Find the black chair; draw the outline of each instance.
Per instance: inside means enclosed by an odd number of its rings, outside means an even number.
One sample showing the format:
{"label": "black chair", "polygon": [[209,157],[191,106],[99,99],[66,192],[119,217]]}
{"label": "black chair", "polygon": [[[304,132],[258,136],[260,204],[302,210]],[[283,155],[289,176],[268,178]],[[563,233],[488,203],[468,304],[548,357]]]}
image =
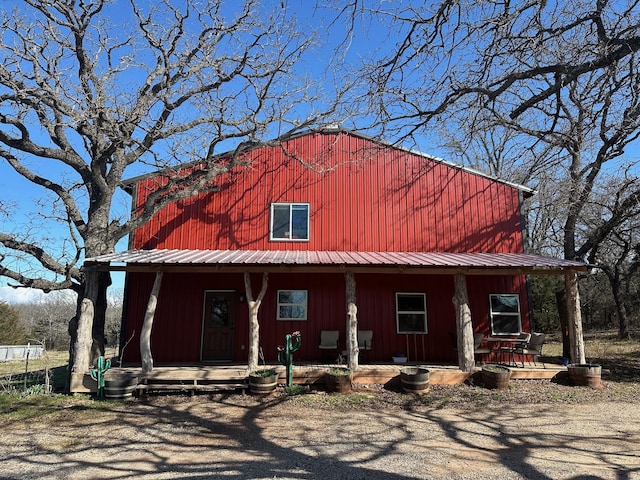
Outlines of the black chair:
{"label": "black chair", "polygon": [[[524,368],[524,360],[525,356],[529,356],[533,357],[534,365],[537,366],[536,358],[540,358],[545,339],[545,334],[541,333],[532,333],[528,342],[520,347],[516,347],[514,351],[516,353],[522,355],[522,365]],[[542,363],[544,368],[546,368],[543,361]]]}
{"label": "black chair", "polygon": [[[531,337],[531,333],[521,332],[515,339],[507,340],[505,338],[505,342],[509,342],[509,345],[504,346],[500,347],[499,351],[504,354],[508,354],[510,365],[518,366],[515,359],[515,354],[521,352],[528,344]],[[524,361],[523,366],[524,368]]]}

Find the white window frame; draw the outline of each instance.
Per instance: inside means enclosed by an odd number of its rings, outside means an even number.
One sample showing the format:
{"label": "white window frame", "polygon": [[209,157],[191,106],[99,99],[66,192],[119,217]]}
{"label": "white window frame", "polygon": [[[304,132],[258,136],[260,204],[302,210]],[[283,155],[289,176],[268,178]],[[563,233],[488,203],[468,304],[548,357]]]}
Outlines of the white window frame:
{"label": "white window frame", "polygon": [[[427,297],[426,293],[418,292],[396,292],[395,295],[396,319],[396,329],[398,334],[428,334]],[[400,325],[400,321],[401,315],[419,315],[420,313],[423,317],[424,330],[401,330]],[[423,302],[424,310],[420,311],[400,310],[399,305],[399,298],[402,296],[408,296],[421,297]]]}
{"label": "white window frame", "polygon": [[[271,241],[279,241],[308,242],[310,238],[310,203],[292,202],[278,202],[271,204],[270,213],[270,226],[269,237]],[[293,221],[292,217],[295,207],[305,207],[307,212],[306,225],[307,238],[275,237],[274,234],[274,220],[275,218],[274,211],[276,207],[281,207],[283,206],[288,206],[289,210],[289,236],[291,233],[291,229]]]}
{"label": "white window frame", "polygon": [[[276,297],[277,311],[277,321],[306,321],[308,317],[308,290],[296,289],[281,289],[276,292],[277,298]],[[280,296],[281,292],[304,292],[305,296],[305,303],[289,303],[280,301]],[[281,317],[281,307],[291,307],[289,306],[297,307],[304,307],[304,317],[298,317],[294,318],[286,317]]]}
{"label": "white window frame", "polygon": [[[522,332],[522,322],[520,300],[520,294],[504,293],[493,293],[489,295],[489,308],[490,320],[491,334],[495,336],[510,336],[517,335]],[[493,306],[493,297],[511,297],[516,299],[517,307],[517,312],[512,312],[494,311]],[[499,331],[495,328],[494,321],[497,317],[507,318],[512,317],[517,320],[517,331]]]}

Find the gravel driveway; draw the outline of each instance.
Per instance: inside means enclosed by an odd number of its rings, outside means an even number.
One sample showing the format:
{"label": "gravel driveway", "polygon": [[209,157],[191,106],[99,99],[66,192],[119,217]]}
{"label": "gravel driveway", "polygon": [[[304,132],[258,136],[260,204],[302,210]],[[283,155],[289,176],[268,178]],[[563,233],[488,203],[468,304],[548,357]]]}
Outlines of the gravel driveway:
{"label": "gravel driveway", "polygon": [[191,479],[391,479],[640,479],[640,403],[609,401],[590,403],[545,403],[525,405],[494,403],[477,408],[419,405],[408,408],[381,408],[374,404],[342,403],[337,408],[328,395],[324,402],[313,401],[314,395],[260,399],[237,395],[206,397],[161,397],[109,404],[96,410],[89,402],[70,402],[69,406],[33,420],[7,420],[0,427],[0,479],[114,479],[134,477],[144,479],[186,478]]}

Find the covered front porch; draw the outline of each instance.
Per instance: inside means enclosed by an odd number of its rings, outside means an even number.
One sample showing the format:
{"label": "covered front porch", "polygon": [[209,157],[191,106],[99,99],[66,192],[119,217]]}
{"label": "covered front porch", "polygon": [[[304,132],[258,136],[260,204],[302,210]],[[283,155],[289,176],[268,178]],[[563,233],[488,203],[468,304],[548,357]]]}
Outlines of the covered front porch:
{"label": "covered front porch", "polygon": [[[190,394],[229,391],[243,391],[248,387],[246,363],[226,365],[179,364],[155,366],[151,372],[143,375],[141,367],[133,366],[116,367],[109,370],[109,374],[114,375],[125,373],[140,376],[139,393],[186,393]],[[479,380],[481,366],[476,366],[470,371],[462,371],[458,366],[439,364],[427,364],[411,362],[406,364],[381,363],[360,365],[358,370],[352,373],[352,380],[355,386],[380,385],[390,388],[400,387],[400,371],[403,366],[418,365],[430,370],[430,384],[454,385]],[[324,374],[337,365],[327,364],[304,363],[294,365],[293,383],[297,385],[308,385],[312,387],[324,388]],[[513,367],[511,376],[513,380],[525,379],[550,380],[566,374],[567,368],[563,366],[549,363],[534,365],[525,363],[525,367]],[[278,373],[278,384],[286,384],[286,372],[284,366],[277,364],[266,364],[264,368],[274,368]],[[95,382],[87,375],[79,392],[91,393],[96,391]]]}
{"label": "covered front porch", "polygon": [[[266,290],[269,273],[280,274],[288,272],[307,275],[330,273],[344,275],[346,354],[356,383],[387,383],[399,374],[400,365],[386,364],[377,362],[359,365],[359,350],[356,337],[359,330],[357,292],[355,274],[378,274],[382,282],[390,275],[412,278],[440,275],[449,276],[455,285],[455,295],[439,299],[439,304],[455,311],[455,325],[450,325],[455,332],[458,358],[458,366],[432,365],[423,358],[421,364],[433,370],[433,383],[461,383],[476,373],[473,339],[473,326],[467,288],[467,278],[483,276],[564,275],[567,289],[567,306],[573,363],[584,363],[584,351],[577,284],[577,273],[587,268],[583,263],[525,254],[358,252],[311,252],[190,251],[176,250],[172,251],[133,251],[90,259],[85,262],[85,269],[102,271],[123,270],[129,272],[152,272],[156,275],[140,336],[140,347],[144,377],[151,383],[164,379],[169,383],[199,386],[212,382],[220,375],[228,377],[228,383],[240,384],[246,378],[247,372],[258,367],[257,309]],[[245,276],[246,296],[252,328],[249,332],[249,364],[207,366],[182,363],[173,366],[159,363],[154,365],[151,349],[152,325],[163,273],[179,273],[212,272],[225,275],[242,272]],[[332,365],[316,364],[297,364],[294,375],[296,383],[311,384],[320,382],[323,372]],[[551,370],[522,368],[513,378],[549,378]],[[250,273],[263,273],[262,290],[255,299],[251,295]],[[72,391],[82,391],[77,382],[72,387]],[[375,341],[384,343],[379,334]]]}

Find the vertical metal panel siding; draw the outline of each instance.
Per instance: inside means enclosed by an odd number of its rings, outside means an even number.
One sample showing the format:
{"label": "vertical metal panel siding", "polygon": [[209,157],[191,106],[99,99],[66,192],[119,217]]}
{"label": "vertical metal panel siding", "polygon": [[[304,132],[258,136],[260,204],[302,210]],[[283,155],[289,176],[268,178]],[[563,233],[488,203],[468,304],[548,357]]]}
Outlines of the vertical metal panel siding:
{"label": "vertical metal panel siding", "polygon": [[[203,194],[167,206],[134,234],[133,248],[245,249],[314,250],[522,252],[522,243],[518,191],[511,187],[410,153],[388,148],[349,135],[315,134],[292,139],[285,148],[314,166],[313,170],[283,154],[279,148],[266,147],[252,153],[253,163],[247,168],[215,180],[223,191]],[[411,338],[416,351],[407,352],[417,360],[456,361],[449,333],[455,332],[452,277],[441,276],[387,275],[383,283],[377,275],[356,275],[360,328],[374,330],[374,349],[367,358],[388,361],[395,351],[407,349],[407,336],[396,334],[395,301],[396,291],[415,291],[427,293],[429,334]],[[345,313],[344,277],[338,274],[308,275],[271,274],[268,292],[260,311],[261,345],[268,360],[273,362],[277,345],[283,344],[285,335],[297,329],[303,333],[303,345],[295,357],[301,361],[319,359],[318,341],[321,329],[340,329],[344,349]],[[241,274],[168,274],[164,277],[153,335],[153,350],[156,361],[198,361],[204,290],[245,290]],[[269,242],[269,218],[271,202],[307,202],[311,205],[310,242]],[[488,332],[488,293],[521,293],[524,328],[529,325],[524,278],[467,277],[475,330]],[[302,287],[309,290],[309,320],[305,322],[276,321],[276,290]],[[135,331],[139,334],[154,275],[131,273],[128,311],[127,338]],[[246,303],[239,305],[234,360],[246,361],[248,336],[248,314]],[[138,182],[135,198],[139,207],[161,179],[148,178]],[[126,352],[127,361],[139,361],[138,341],[136,337]],[[256,296],[261,284],[260,275],[251,276]]]}
{"label": "vertical metal panel siding", "polygon": [[[456,356],[450,336],[456,329],[454,307],[451,301],[454,293],[453,278],[448,276],[387,275],[382,283],[378,275],[356,274],[359,329],[374,331],[374,350],[366,353],[366,359],[372,361],[388,361],[396,351],[407,352],[415,361],[455,361]],[[259,312],[260,328],[260,343],[267,361],[276,361],[276,346],[282,345],[286,334],[298,330],[303,334],[303,345],[294,357],[299,361],[311,361],[322,359],[322,353],[317,349],[321,329],[338,329],[341,333],[340,350],[345,349],[346,329],[345,283],[343,274],[270,274],[268,290]],[[244,295],[243,274],[164,274],[152,335],[152,350],[155,362],[195,362],[199,360],[203,298],[205,290],[232,290]],[[528,306],[526,302],[526,285],[524,277],[468,276],[467,280],[474,330],[489,334],[489,293],[520,293],[523,328],[529,330]],[[418,292],[427,294],[428,335],[407,336],[396,332],[395,292]],[[153,274],[131,274],[130,283],[132,289],[128,306],[127,340],[135,331],[135,337],[126,350],[125,361],[140,362],[139,337],[147,301],[153,282]],[[308,321],[277,321],[276,294],[278,289],[307,289],[309,293]],[[238,304],[234,353],[234,361],[246,361],[248,341],[248,309],[246,301]],[[257,295],[261,285],[261,275],[251,275],[253,293]]]}
{"label": "vertical metal panel siding", "polygon": [[[310,169],[297,160],[285,157],[279,148],[267,147],[252,153],[254,160],[250,166],[215,180],[222,192],[200,194],[191,199],[169,205],[135,233],[134,248],[255,249],[397,251],[475,251],[518,252],[522,249],[518,191],[513,187],[403,151],[380,147],[363,139],[342,134],[312,134],[287,141],[286,149],[315,166]],[[272,202],[308,202],[311,207],[310,242],[272,242],[268,239],[270,206]],[[150,178],[138,182],[137,206],[144,202],[155,181]]]}

